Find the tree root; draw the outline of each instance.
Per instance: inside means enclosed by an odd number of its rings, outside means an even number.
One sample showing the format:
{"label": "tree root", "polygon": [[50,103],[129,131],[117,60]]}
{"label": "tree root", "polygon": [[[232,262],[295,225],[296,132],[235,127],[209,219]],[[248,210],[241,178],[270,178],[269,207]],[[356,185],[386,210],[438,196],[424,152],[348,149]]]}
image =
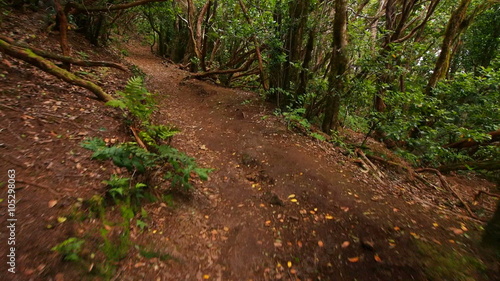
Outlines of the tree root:
{"label": "tree root", "polygon": [[[429,182],[424,178],[417,173],[426,172],[431,172],[436,174],[439,178],[441,186],[445,189],[449,190],[463,205],[467,211],[470,217],[476,220],[484,222],[488,221],[478,217],[470,208],[466,201],[455,191],[453,187],[449,185],[445,178],[439,170],[430,168],[421,168],[415,170],[405,165],[383,159],[383,158],[371,155],[365,155],[359,148],[355,151],[361,156],[369,161],[368,158],[387,164],[401,168],[408,172],[408,176],[412,179],[416,178],[426,184],[432,186],[437,190],[436,186]],[[374,166],[372,162],[368,162],[371,163],[370,167]],[[496,197],[500,195],[493,194]]]}
{"label": "tree root", "polygon": [[10,38],[0,34],[0,39],[5,41],[10,44],[19,47],[29,49],[34,53],[42,57],[70,64],[87,67],[106,67],[115,68],[126,72],[130,71],[125,66],[117,63],[104,61],[96,61],[82,60],[67,56],[64,56],[52,53],[17,42]]}
{"label": "tree root", "polygon": [[485,194],[492,197],[496,197],[496,198],[500,199],[500,194],[491,193],[486,191],[481,190],[475,195],[474,200],[476,201],[478,200],[481,194]]}
{"label": "tree root", "polygon": [[430,168],[421,168],[414,171],[419,172],[432,172],[436,174],[439,178],[442,186],[447,189],[451,191],[454,195],[464,206],[471,217],[477,220],[484,221],[482,222],[488,221],[478,217],[470,208],[466,201],[456,192],[452,186],[447,183],[445,178],[444,177],[438,170]]}
{"label": "tree root", "polygon": [[68,71],[59,67],[52,62],[36,54],[31,49],[19,47],[0,39],[0,51],[8,55],[26,62],[68,83],[85,88],[93,93],[101,100],[106,102],[113,100],[113,97],[105,92],[102,88],[90,81],[83,79]]}
{"label": "tree root", "polygon": [[368,158],[363,152],[361,149],[356,149],[356,152],[361,158],[357,160],[362,163],[362,166],[364,166],[366,170],[371,170],[372,172],[371,174],[382,184],[384,184],[384,181],[381,179],[385,177],[385,176]]}

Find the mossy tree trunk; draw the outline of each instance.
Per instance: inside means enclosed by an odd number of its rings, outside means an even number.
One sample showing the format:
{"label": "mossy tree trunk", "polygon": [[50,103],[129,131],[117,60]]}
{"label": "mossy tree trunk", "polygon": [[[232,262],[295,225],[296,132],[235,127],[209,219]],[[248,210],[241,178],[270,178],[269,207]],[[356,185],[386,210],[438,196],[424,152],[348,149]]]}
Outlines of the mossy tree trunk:
{"label": "mossy tree trunk", "polygon": [[105,93],[103,89],[92,82],[81,78],[70,72],[59,67],[50,61],[36,54],[28,48],[24,48],[12,45],[5,41],[0,39],[0,51],[10,56],[24,61],[48,73],[53,75],[62,80],[71,84],[85,88],[89,90],[97,96],[100,100],[107,101],[113,100],[113,97],[106,93]]}

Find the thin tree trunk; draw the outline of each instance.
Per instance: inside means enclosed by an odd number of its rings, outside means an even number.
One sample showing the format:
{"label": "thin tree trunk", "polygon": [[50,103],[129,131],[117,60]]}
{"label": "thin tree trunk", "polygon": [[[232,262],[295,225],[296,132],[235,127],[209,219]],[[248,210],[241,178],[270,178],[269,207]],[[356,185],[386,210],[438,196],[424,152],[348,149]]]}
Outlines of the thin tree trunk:
{"label": "thin tree trunk", "polygon": [[333,28],[333,50],[330,65],[331,63],[331,69],[328,77],[329,87],[329,92],[326,103],[325,112],[322,124],[322,130],[326,133],[330,133],[330,130],[336,130],[339,124],[339,118],[338,118],[340,106],[341,98],[344,92],[345,85],[345,76],[347,69],[348,60],[346,52],[347,42],[347,0],[336,0],[335,5],[335,14]]}
{"label": "thin tree trunk", "polygon": [[[54,5],[57,12],[57,16],[60,34],[60,44],[63,57],[64,56],[68,56],[68,58],[71,54],[71,50],[68,41],[68,22],[67,15],[61,4],[59,0],[54,0]],[[69,71],[71,68],[71,64],[65,62],[64,61],[63,66],[64,69]]]}

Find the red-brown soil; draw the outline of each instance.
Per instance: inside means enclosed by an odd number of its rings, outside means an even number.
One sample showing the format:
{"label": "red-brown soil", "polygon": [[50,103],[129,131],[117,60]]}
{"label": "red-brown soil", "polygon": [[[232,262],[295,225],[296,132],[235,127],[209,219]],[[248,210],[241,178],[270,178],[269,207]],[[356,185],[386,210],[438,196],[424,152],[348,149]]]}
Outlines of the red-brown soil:
{"label": "red-brown soil", "polygon": [[[274,115],[272,106],[262,101],[257,94],[218,86],[197,80],[183,80],[190,74],[173,65],[166,64],[149,52],[149,47],[136,45],[130,47],[128,61],[140,67],[147,75],[146,86],[155,93],[160,108],[153,118],[156,123],[174,125],[183,131],[173,138],[172,146],[196,158],[200,166],[214,169],[208,181],[195,183],[195,188],[187,194],[172,193],[173,204],[158,202],[145,204],[148,226],[143,232],[134,225],[131,229],[131,243],[157,252],[169,254],[172,258],[165,261],[141,256],[137,248],[132,246],[127,257],[116,263],[117,271],[111,280],[438,280],[433,263],[444,262],[432,252],[426,253],[430,248],[453,254],[451,259],[471,255],[484,264],[482,272],[472,268],[460,268],[476,280],[498,280],[499,264],[480,249],[481,224],[471,219],[450,192],[410,181],[404,171],[397,171],[392,167],[380,167],[385,175],[381,183],[361,169],[342,149],[290,130],[283,119]],[[102,278],[75,264],[63,261],[51,248],[71,236],[86,238],[92,250],[100,243],[97,233],[103,224],[92,218],[82,220],[70,219],[75,209],[86,210],[79,202],[105,192],[103,181],[113,173],[126,173],[109,163],[90,160],[91,152],[80,147],[81,140],[90,136],[129,141],[133,139],[122,122],[120,112],[94,100],[90,93],[63,83],[25,64],[3,56],[0,65],[0,182],[7,182],[7,170],[16,168],[17,274],[6,272],[7,235],[4,218],[0,234],[0,280],[98,280]],[[39,29],[26,30],[29,20],[22,17],[15,18],[18,25],[3,23],[2,31],[17,39],[28,38],[28,43],[57,50],[56,34],[40,34]],[[493,184],[473,176],[447,176],[447,180],[470,203],[476,190],[494,188]],[[109,93],[123,86],[130,74],[100,69],[88,70]],[[74,51],[86,52],[90,57],[111,60],[116,57],[105,50],[91,47],[75,34],[73,40]],[[2,218],[7,216],[6,186],[2,185],[0,212]],[[488,197],[472,209],[493,208],[494,202]],[[428,181],[439,187],[438,179],[428,174]],[[21,34],[39,34],[33,40]],[[65,222],[58,221],[59,216],[67,218]],[[370,140],[371,147],[380,146]]]}

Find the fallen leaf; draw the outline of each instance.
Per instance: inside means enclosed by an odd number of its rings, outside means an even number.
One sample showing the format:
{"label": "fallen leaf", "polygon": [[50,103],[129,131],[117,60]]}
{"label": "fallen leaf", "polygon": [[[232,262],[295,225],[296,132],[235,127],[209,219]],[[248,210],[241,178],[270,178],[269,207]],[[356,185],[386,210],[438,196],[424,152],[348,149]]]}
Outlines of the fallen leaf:
{"label": "fallen leaf", "polygon": [[461,229],[464,231],[468,231],[467,226],[466,228],[465,224],[461,223]]}
{"label": "fallen leaf", "polygon": [[291,268],[292,267],[292,263],[293,262],[289,261],[287,263],[288,268]]}
{"label": "fallen leaf", "polygon": [[350,242],[348,241],[344,241],[341,246],[343,248],[347,248],[350,244]]}
{"label": "fallen leaf", "polygon": [[375,261],[379,262],[380,264],[382,262],[381,258],[377,255],[379,254],[375,254],[374,257]]}
{"label": "fallen leaf", "polygon": [[269,227],[271,225],[271,221],[269,220],[267,221],[265,221],[265,226]]}
{"label": "fallen leaf", "polygon": [[52,208],[56,205],[58,201],[56,200],[50,200],[48,203],[48,207],[51,208]]}
{"label": "fallen leaf", "polygon": [[397,226],[395,226],[394,229],[396,231],[400,231],[400,228]]}
{"label": "fallen leaf", "polygon": [[344,212],[348,212],[349,211],[349,207],[340,207]]}
{"label": "fallen leaf", "polygon": [[415,239],[419,239],[421,237],[419,235],[413,232],[410,232],[410,236],[411,234]]}
{"label": "fallen leaf", "polygon": [[325,214],[325,219],[331,220],[335,218],[334,217],[328,214],[326,216]]}
{"label": "fallen leaf", "polygon": [[439,226],[438,223],[434,222],[433,225],[434,227],[438,227]]}
{"label": "fallen leaf", "polygon": [[297,199],[293,198],[294,199],[290,199],[291,202],[297,202]]}
{"label": "fallen leaf", "polygon": [[290,272],[292,274],[296,274],[297,272],[295,269],[291,269]]}
{"label": "fallen leaf", "polygon": [[65,217],[58,217],[57,220],[59,223],[63,223],[68,219]]}
{"label": "fallen leaf", "polygon": [[353,258],[348,258],[348,261],[352,263],[355,263],[359,261],[359,257],[351,257]]}
{"label": "fallen leaf", "polygon": [[461,229],[460,229],[453,227],[448,228],[456,235],[460,235],[464,233],[465,232]]}
{"label": "fallen leaf", "polygon": [[321,247],[325,246],[324,245],[324,244],[320,239],[318,242],[318,246]]}
{"label": "fallen leaf", "polygon": [[206,280],[208,280],[210,277],[210,275],[206,274],[204,276],[203,274],[203,279]]}
{"label": "fallen leaf", "polygon": [[296,195],[294,194],[290,194],[288,197],[288,199],[295,198]]}
{"label": "fallen leaf", "polygon": [[134,267],[137,268],[142,267],[146,265],[147,264],[143,262],[139,262],[135,264]]}
{"label": "fallen leaf", "polygon": [[303,245],[301,241],[297,241],[297,244],[299,248],[302,248]]}

